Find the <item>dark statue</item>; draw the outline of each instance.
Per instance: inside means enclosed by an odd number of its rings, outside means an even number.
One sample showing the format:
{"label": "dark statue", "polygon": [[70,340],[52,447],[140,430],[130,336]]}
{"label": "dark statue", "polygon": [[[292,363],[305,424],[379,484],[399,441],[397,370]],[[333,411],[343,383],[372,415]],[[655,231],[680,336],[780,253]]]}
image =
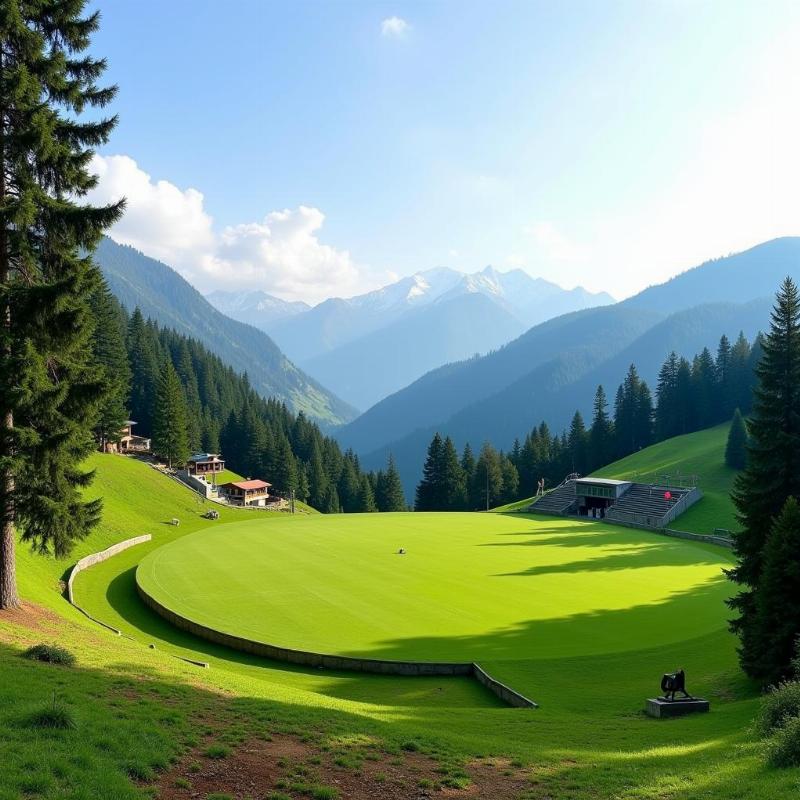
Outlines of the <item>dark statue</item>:
{"label": "dark statue", "polygon": [[664,700],[675,701],[675,694],[678,692],[682,693],[686,699],[693,699],[691,695],[686,691],[685,673],[683,668],[673,673],[664,674],[661,681],[661,688]]}

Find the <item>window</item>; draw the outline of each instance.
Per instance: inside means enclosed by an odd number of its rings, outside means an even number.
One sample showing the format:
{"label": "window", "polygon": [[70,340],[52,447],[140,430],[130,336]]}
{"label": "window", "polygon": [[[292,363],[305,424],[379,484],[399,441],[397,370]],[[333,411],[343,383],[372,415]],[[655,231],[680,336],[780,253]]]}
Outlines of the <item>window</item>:
{"label": "window", "polygon": [[608,499],[614,499],[615,495],[615,492],[613,487],[590,485],[582,485],[580,488],[580,493],[588,497],[592,497]]}

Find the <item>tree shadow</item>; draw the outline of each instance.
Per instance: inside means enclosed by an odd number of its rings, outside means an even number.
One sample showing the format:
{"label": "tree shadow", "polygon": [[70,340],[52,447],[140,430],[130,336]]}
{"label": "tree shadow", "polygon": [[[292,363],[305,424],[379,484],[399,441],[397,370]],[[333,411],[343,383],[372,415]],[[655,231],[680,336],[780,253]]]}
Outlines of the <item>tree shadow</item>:
{"label": "tree shadow", "polygon": [[[710,631],[725,628],[724,601],[728,594],[729,585],[722,573],[703,584],[672,593],[664,599],[638,604],[622,609],[602,609],[527,621],[475,635],[452,635],[407,637],[384,641],[367,651],[346,651],[342,655],[390,659],[408,659],[410,654],[420,657],[427,652],[430,659],[458,655],[458,659],[485,662],[513,661],[584,657],[610,653],[635,652],[652,646],[654,630],[662,643],[670,645],[696,637],[699,633],[687,630],[687,621],[708,620]],[[528,693],[536,701],[536,686],[513,686],[516,690]],[[609,583],[609,592],[613,592],[613,583]]]}
{"label": "tree shadow", "polygon": [[[25,780],[34,762],[39,775],[63,774],[63,764],[69,764],[68,780],[88,796],[131,800],[141,796],[141,788],[189,750],[225,740],[226,730],[250,736],[281,732],[323,743],[368,742],[397,753],[409,739],[447,760],[494,754],[520,759],[532,767],[538,795],[590,798],[628,794],[634,787],[641,796],[662,796],[664,786],[680,786],[711,797],[790,796],[797,776],[791,771],[767,771],[759,762],[745,725],[754,710],[752,703],[731,703],[705,716],[658,722],[633,711],[640,685],[634,676],[631,698],[620,697],[618,681],[611,685],[615,707],[585,707],[582,714],[562,712],[553,701],[537,711],[503,708],[483,709],[419,707],[366,714],[356,709],[326,705],[310,695],[281,695],[280,687],[228,686],[222,677],[174,668],[138,645],[98,639],[79,652],[78,666],[68,669],[20,659],[21,646],[0,643],[0,737],[15,755],[3,768],[8,792]],[[49,703],[54,691],[73,714],[79,729],[33,736],[24,721],[32,711]],[[576,662],[566,662],[566,679],[601,690],[597,673],[579,671]],[[65,622],[62,643],[74,649],[76,626]],[[610,656],[594,662],[600,675],[616,666]],[[274,787],[256,787],[260,795]]]}
{"label": "tree shadow", "polygon": [[313,676],[315,689],[326,695],[342,699],[381,705],[410,706],[429,704],[446,707],[494,708],[502,704],[495,695],[469,677],[361,675],[344,671],[323,670],[271,660],[239,651],[212,642],[176,628],[144,604],[138,596],[135,579],[136,568],[132,567],[116,576],[107,586],[106,597],[109,604],[127,624],[143,635],[144,642],[177,648],[175,655],[194,660],[216,659],[215,668],[229,666],[240,672],[244,670],[256,677],[279,680],[282,674]]}
{"label": "tree shadow", "polygon": [[[588,559],[556,564],[540,564],[518,571],[498,574],[494,577],[528,576],[532,577],[551,574],[572,574],[580,572],[609,572],[633,569],[688,566],[680,548],[667,548],[651,545],[646,545],[642,547],[632,546],[625,548],[617,548]],[[691,565],[719,565],[720,570],[719,559],[712,554],[692,559]]]}

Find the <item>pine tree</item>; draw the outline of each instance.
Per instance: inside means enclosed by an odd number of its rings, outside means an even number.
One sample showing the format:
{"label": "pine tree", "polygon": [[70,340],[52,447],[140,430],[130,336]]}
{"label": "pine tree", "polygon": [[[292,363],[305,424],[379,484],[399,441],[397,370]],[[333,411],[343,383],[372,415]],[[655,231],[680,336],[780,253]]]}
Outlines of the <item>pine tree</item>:
{"label": "pine tree", "polygon": [[588,435],[586,431],[582,416],[578,410],[573,416],[568,437],[568,451],[570,462],[569,468],[570,472],[574,472],[584,476],[588,470]]}
{"label": "pine tree", "polygon": [[604,389],[601,385],[597,387],[594,402],[593,419],[589,437],[589,463],[592,470],[610,463],[613,459],[614,436],[613,427],[607,411],[608,404]]}
{"label": "pine tree", "polygon": [[653,440],[653,409],[652,396],[646,381],[640,381],[636,390],[635,399],[634,424],[635,446],[637,450],[649,446]]}
{"label": "pine tree", "polygon": [[482,497],[481,508],[486,509],[498,504],[502,498],[503,486],[503,474],[500,459],[496,450],[487,441],[482,448],[476,466],[474,482],[473,496]]}
{"label": "pine tree", "polygon": [[376,501],[380,512],[396,512],[403,511],[407,508],[401,479],[392,454],[389,454],[386,471],[381,473],[381,480],[379,484],[379,490],[376,494]]}
{"label": "pine tree", "polygon": [[359,513],[369,513],[376,512],[378,509],[375,501],[374,492],[368,474],[362,473],[360,480],[360,487],[357,511]]}
{"label": "pine tree", "polygon": [[682,433],[678,411],[678,381],[679,359],[676,353],[672,351],[663,364],[659,372],[656,389],[655,434],[658,440],[663,440],[678,435]]}
{"label": "pine tree", "polygon": [[674,435],[680,435],[688,433],[695,429],[694,424],[694,398],[690,364],[686,358],[679,358],[676,378],[675,401],[676,406],[675,421],[676,426]]}
{"label": "pine tree", "polygon": [[752,403],[753,373],[751,366],[751,345],[741,331],[731,350],[729,367],[731,391],[731,406],[738,407],[745,416],[750,412]]}
{"label": "pine tree", "polygon": [[120,215],[122,206],[89,207],[81,199],[98,181],[87,171],[93,148],[107,141],[117,119],[76,119],[85,109],[105,107],[114,97],[115,89],[96,86],[105,68],[105,61],[83,55],[98,24],[98,13],[83,18],[84,1],[23,3],[9,0],[0,15],[0,321],[0,562],[0,609],[19,605],[15,566],[16,525],[20,526],[22,538],[39,551],[65,555],[75,540],[85,536],[99,520],[101,501],[84,502],[81,491],[92,479],[80,466],[95,444],[91,433],[104,389],[98,369],[92,364],[89,298],[99,285],[99,275],[90,257],[103,233]]}
{"label": "pine tree", "polygon": [[474,479],[476,464],[472,449],[469,443],[466,443],[462,452],[461,465],[466,490],[465,507],[469,510],[473,510],[477,508],[479,504],[473,494]]}
{"label": "pine tree", "polygon": [[416,489],[415,504],[415,511],[429,511],[438,510],[442,507],[444,500],[442,488],[444,445],[441,435],[437,432],[429,445],[423,470],[423,476]]}
{"label": "pine tree", "polygon": [[361,498],[361,486],[360,477],[357,472],[356,465],[352,452],[347,452],[345,456],[341,473],[337,486],[339,498],[343,510],[347,513],[359,511]]}
{"label": "pine tree", "polygon": [[323,502],[320,504],[319,509],[323,511],[323,513],[330,514],[341,513],[341,508],[337,491],[335,485],[331,483],[326,488]]}
{"label": "pine tree", "polygon": [[[309,493],[309,502],[311,506],[320,511],[325,511],[333,507],[333,493],[329,490],[336,488],[330,486],[325,472],[319,445],[315,442],[313,446],[308,471]],[[335,492],[335,509],[329,513],[339,513],[339,501],[338,492]]]}
{"label": "pine tree", "polygon": [[153,434],[153,415],[158,373],[155,351],[148,327],[139,309],[137,307],[130,319],[128,327],[128,347],[131,371],[130,408],[132,417],[139,425],[138,430],[143,434]]}
{"label": "pine tree", "polygon": [[703,429],[709,427],[725,417],[718,419],[715,411],[717,392],[717,376],[714,360],[707,346],[695,357],[692,368],[692,377],[694,392],[694,408],[695,412],[694,429]]}
{"label": "pine tree", "polygon": [[457,452],[452,440],[448,435],[444,442],[442,453],[441,472],[441,488],[442,504],[438,510],[447,511],[454,511],[465,510],[467,503],[467,488],[465,483],[464,474],[460,464]]}
{"label": "pine tree", "polygon": [[128,417],[127,404],[131,375],[124,338],[125,317],[103,281],[91,296],[91,306],[94,319],[94,329],[92,339],[92,350],[95,361],[102,370],[104,391],[102,400],[99,406],[95,432],[103,451],[108,443],[116,443],[120,441],[122,429]]}
{"label": "pine tree", "polygon": [[502,503],[510,503],[519,499],[519,474],[517,469],[510,457],[502,455],[501,460],[502,486]]}
{"label": "pine tree", "polygon": [[774,685],[791,676],[796,644],[800,633],[800,505],[795,497],[789,497],[773,525],[763,551],[762,575],[755,601],[755,617],[754,634],[758,646],[751,648],[757,652],[757,661],[751,665],[751,672],[766,684]]}
{"label": "pine tree", "polygon": [[725,455],[725,461],[726,465],[737,470],[742,470],[746,467],[747,459],[747,448],[748,436],[746,426],[740,411],[737,407],[734,414],[727,440]]}
{"label": "pine tree", "polygon": [[271,469],[265,477],[272,483],[275,492],[281,496],[288,498],[297,488],[297,477],[295,460],[287,437],[282,435],[276,447]]}
{"label": "pine tree", "polygon": [[152,445],[154,453],[167,461],[169,467],[184,464],[189,455],[189,446],[187,428],[187,413],[185,399],[179,379],[171,361],[167,361],[162,369],[157,392]]}
{"label": "pine tree", "polygon": [[309,497],[309,483],[307,471],[303,462],[299,459],[297,459],[296,465],[297,477],[297,483],[296,496],[299,501],[307,502]]}
{"label": "pine tree", "polygon": [[727,574],[740,586],[740,592],[729,604],[739,614],[730,626],[740,637],[740,660],[745,671],[754,678],[766,678],[761,623],[757,610],[759,593],[763,590],[762,572],[765,543],[774,519],[781,512],[788,497],[800,497],[800,302],[796,285],[787,277],[779,290],[771,316],[770,331],[762,341],[763,355],[756,370],[758,382],[754,394],[754,402],[748,425],[750,435],[746,469],[736,477],[733,496],[741,528],[735,536],[736,567]]}
{"label": "pine tree", "polygon": [[732,348],[728,337],[723,334],[720,339],[717,350],[715,365],[719,395],[719,399],[716,405],[716,410],[719,420],[730,419],[736,407],[734,403],[732,388],[732,372],[731,368],[732,354]]}

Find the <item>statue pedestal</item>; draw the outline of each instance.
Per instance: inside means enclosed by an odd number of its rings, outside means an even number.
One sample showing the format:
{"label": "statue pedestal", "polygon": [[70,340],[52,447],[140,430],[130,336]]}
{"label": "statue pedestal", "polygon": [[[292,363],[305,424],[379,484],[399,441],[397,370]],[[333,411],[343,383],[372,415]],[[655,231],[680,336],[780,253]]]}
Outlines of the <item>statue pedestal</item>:
{"label": "statue pedestal", "polygon": [[647,715],[655,718],[665,718],[683,716],[688,714],[709,712],[710,708],[710,702],[702,698],[667,700],[660,698],[649,698],[646,704],[646,711]]}

